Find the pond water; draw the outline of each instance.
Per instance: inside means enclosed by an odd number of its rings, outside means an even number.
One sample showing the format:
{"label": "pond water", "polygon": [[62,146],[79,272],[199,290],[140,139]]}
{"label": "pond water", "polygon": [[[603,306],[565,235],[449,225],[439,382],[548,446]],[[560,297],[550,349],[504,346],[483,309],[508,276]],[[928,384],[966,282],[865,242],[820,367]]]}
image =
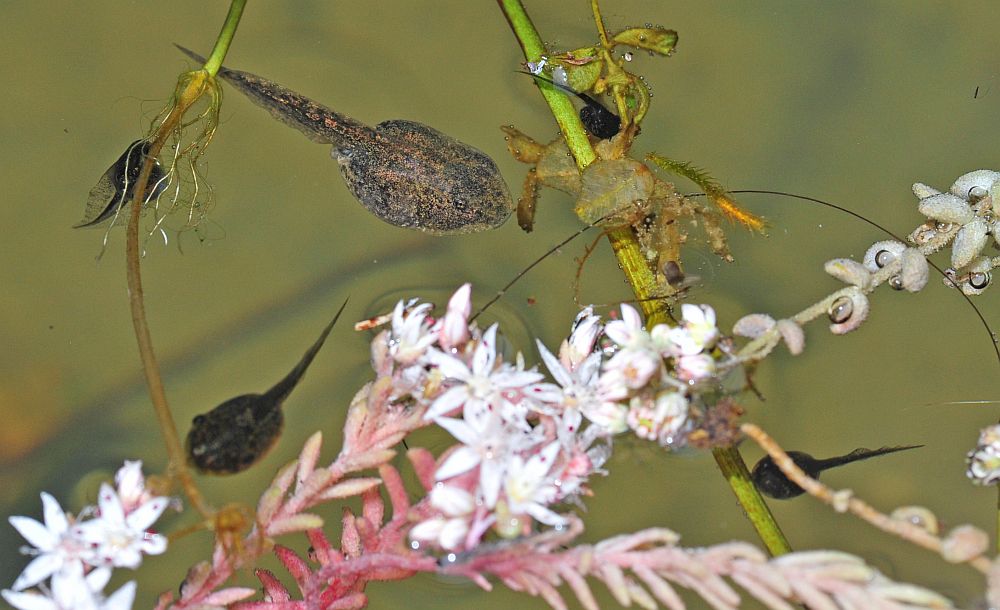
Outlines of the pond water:
{"label": "pond water", "polygon": [[[121,230],[115,230],[100,262],[102,231],[69,228],[81,218],[90,187],[155,115],[188,62],[171,42],[207,52],[224,17],[224,4],[184,0],[158,4],[101,1],[0,3],[0,71],[7,85],[0,128],[4,190],[0,333],[8,347],[0,358],[0,514],[39,515],[38,490],[49,490],[71,510],[93,500],[93,489],[126,458],[143,459],[151,471],[166,461],[141,377],[128,311]],[[991,26],[1000,20],[1000,6],[993,2],[679,3],[606,0],[603,5],[609,29],[650,22],[679,30],[679,50],[669,59],[636,55],[633,64],[655,93],[635,152],[657,152],[705,167],[729,187],[790,190],[834,201],[904,234],[920,222],[909,185],[918,180],[943,189],[967,170],[999,167],[1000,79]],[[170,399],[183,432],[191,417],[239,393],[264,390],[286,373],[349,294],[345,319],[361,319],[410,294],[441,302],[460,283],[470,280],[481,303],[522,267],[580,226],[567,195],[544,191],[534,233],[524,234],[512,220],[493,232],[438,238],[385,225],[358,205],[341,182],[327,147],[312,143],[226,89],[220,129],[207,154],[206,179],[214,189],[215,206],[203,231],[150,242],[143,266],[149,318]],[[965,302],[936,279],[918,296],[878,290],[870,319],[858,333],[834,338],[820,322],[807,328],[807,352],[796,359],[781,351],[761,366],[755,380],[767,401],[746,396],[747,417],[768,429],[784,446],[825,457],[865,446],[924,444],[925,448],[851,465],[823,476],[887,510],[902,504],[926,504],[947,524],[994,524],[995,491],[973,488],[964,478],[964,456],[982,426],[996,421],[997,406],[953,406],[948,401],[1000,399],[998,365],[988,335]],[[512,124],[543,142],[556,136],[554,124],[529,78],[519,74],[521,53],[496,6],[462,1],[335,3],[315,1],[250,3],[226,64],[265,76],[369,124],[392,118],[420,120],[493,156],[514,193],[527,168],[509,157],[499,125]],[[860,255],[881,233],[843,214],[799,201],[749,194],[740,201],[771,221],[768,239],[730,229],[736,263],[724,264],[694,239],[685,254],[689,270],[704,280],[690,298],[715,306],[723,329],[748,311],[788,316],[840,286],[821,271],[828,258]],[[588,541],[652,526],[673,527],[690,546],[754,537],[709,454],[668,455],[626,441],[587,505]],[[340,325],[286,405],[287,427],[277,448],[248,474],[205,481],[211,502],[252,501],[277,467],[290,459],[312,431],[323,429],[332,460],[347,402],[369,375],[366,338]],[[982,589],[971,569],[949,566],[806,498],[771,504],[795,548],[832,547],[861,554],[892,577],[924,584],[967,603]],[[537,358],[529,336],[557,345],[575,314],[572,280],[585,243],[579,239],[535,269],[491,312],[531,361]],[[523,595],[426,578],[369,587],[373,607],[543,606]],[[529,2],[527,7],[550,48],[579,48],[596,40],[587,4]],[[139,609],[179,583],[188,564],[207,553],[209,537],[183,539],[167,556],[150,558],[139,573]],[[609,249],[602,243],[583,271],[582,301],[604,303],[630,298]],[[24,564],[16,531],[0,526],[0,583],[10,583]],[[1000,329],[1000,291],[976,299],[990,325]],[[748,463],[761,454],[747,445]]]}

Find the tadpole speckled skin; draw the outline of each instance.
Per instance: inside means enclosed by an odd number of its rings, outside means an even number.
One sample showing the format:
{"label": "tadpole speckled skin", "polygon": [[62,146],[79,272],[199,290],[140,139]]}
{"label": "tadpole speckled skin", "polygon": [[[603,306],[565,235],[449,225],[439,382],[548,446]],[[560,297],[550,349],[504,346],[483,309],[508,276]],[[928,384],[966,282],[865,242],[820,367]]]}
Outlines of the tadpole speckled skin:
{"label": "tadpole speckled skin", "polygon": [[[481,231],[500,226],[511,214],[513,205],[507,186],[493,160],[481,151],[421,123],[402,120],[385,121],[373,128],[259,76],[222,67],[218,75],[280,121],[298,129],[313,141],[333,144],[331,156],[336,159],[348,188],[365,207],[379,218],[395,226],[419,230],[433,234],[451,234]],[[203,62],[204,58],[182,47],[177,47],[196,61]]]}
{"label": "tadpole speckled skin", "polygon": [[[797,451],[787,451],[794,463],[810,477],[816,480],[822,471],[856,461],[905,450],[922,447],[922,445],[885,447],[875,449],[859,448],[845,455],[822,459],[817,459],[806,453]],[[754,466],[751,477],[756,487],[762,494],[775,499],[789,499],[803,494],[804,490],[785,475],[770,456],[765,456]]]}
{"label": "tadpole speckled skin", "polygon": [[290,373],[264,394],[246,394],[227,400],[207,413],[194,417],[187,438],[187,452],[190,463],[201,472],[219,474],[234,474],[247,468],[257,461],[276,443],[283,426],[282,404],[297,384],[322,346],[346,305],[346,300],[332,320]]}

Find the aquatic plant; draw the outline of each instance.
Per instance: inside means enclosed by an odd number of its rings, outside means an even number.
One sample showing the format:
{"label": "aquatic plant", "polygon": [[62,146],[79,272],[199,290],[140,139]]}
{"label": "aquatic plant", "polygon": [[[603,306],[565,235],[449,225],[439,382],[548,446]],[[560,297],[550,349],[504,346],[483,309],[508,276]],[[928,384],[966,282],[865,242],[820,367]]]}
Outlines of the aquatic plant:
{"label": "aquatic plant", "polygon": [[[906,238],[875,242],[860,261],[834,258],[824,269],[848,285],[785,319],[751,313],[724,332],[711,305],[682,304],[678,320],[667,297],[678,296],[679,250],[686,234],[677,219],[699,219],[716,254],[728,259],[723,217],[761,231],[765,224],[701,169],[658,155],[649,158],[657,167],[691,179],[710,195],[714,208],[684,196],[628,153],[650,104],[645,85],[610,53],[621,44],[670,55],[678,35],[661,27],[633,28],[608,36],[595,0],[592,4],[600,44],[548,55],[518,1],[499,2],[523,47],[529,72],[553,71],[552,82],[579,91],[612,92],[621,130],[593,144],[565,94],[540,86],[564,132],[565,140],[531,150],[535,170],[518,217],[528,229],[539,184],[564,187],[577,197],[576,210],[583,221],[607,233],[645,316],[626,302],[608,322],[584,307],[557,350],[536,342],[547,376],[520,352],[503,354],[499,324],[479,328],[472,313],[471,285],[459,287],[439,317],[430,303],[401,299],[391,313],[360,323],[360,329],[380,329],[369,347],[373,376],[351,400],[342,446],[332,463],[321,465],[322,434],[309,437],[296,460],[279,471],[251,510],[234,505],[214,511],[194,483],[162,390],[143,309],[138,252],[140,215],[152,208],[155,231],[164,216],[151,204],[162,145],[183,135],[186,112],[205,95],[214,110],[200,133],[213,133],[219,98],[214,80],[243,5],[235,1],[224,34],[204,69],[186,73],[162,121],[112,167],[111,200],[87,210],[88,219],[115,218],[129,201],[128,254],[133,317],[152,397],[170,452],[170,474],[216,536],[212,558],[192,565],[177,594],[163,593],[158,608],[353,608],[367,605],[366,586],[373,580],[401,580],[422,572],[465,577],[488,590],[494,577],[509,588],[541,597],[554,608],[565,607],[562,584],[587,608],[598,607],[590,583],[601,582],[621,605],[685,607],[675,588],[687,589],[716,608],[738,607],[742,592],[771,608],[950,607],[949,600],[925,588],[892,581],[857,557],[835,551],[792,552],[751,481],[736,446],[744,434],[761,443],[785,476],[808,493],[987,575],[987,598],[999,604],[996,561],[987,556],[988,536],[973,526],[958,526],[940,538],[931,513],[910,508],[885,516],[847,492],[834,492],[808,476],[756,426],[741,422],[740,396],[752,386],[752,371],[783,341],[792,354],[804,353],[806,322],[826,316],[835,335],[859,329],[871,308],[868,295],[885,282],[898,291],[919,292],[929,283],[928,255],[950,246],[952,268],[942,273],[946,284],[974,297],[984,292],[1000,259],[983,254],[990,237],[1000,234],[993,203],[1000,174],[984,169],[960,176],[946,193],[917,182],[918,211],[928,219]],[[771,555],[743,541],[686,549],[668,528],[652,528],[590,544],[577,542],[585,523],[576,510],[592,492],[588,481],[604,472],[614,436],[633,435],[668,451],[686,447],[711,449]],[[117,487],[103,486],[98,505],[68,516],[51,496],[43,494],[44,524],[24,517],[10,518],[37,556],[3,597],[19,608],[128,608],[136,590],[132,583],[105,597],[110,567],[138,568],[142,553],[163,553],[166,542],[149,529],[167,506],[169,490],[148,489],[136,462],[119,470]],[[437,457],[419,446],[405,452],[420,489],[408,489],[393,459],[412,432],[430,425],[445,429],[456,441]],[[997,433],[987,431],[970,458],[970,472],[980,482],[996,481]],[[360,512],[344,508],[339,543],[331,540],[317,506],[359,497]],[[289,534],[304,534],[312,547],[307,559],[277,542]],[[262,590],[230,585],[240,568],[253,568]],[[261,558],[272,551],[289,574],[276,575],[258,566]],[[552,167],[551,151],[570,152],[574,163]],[[534,141],[508,131],[524,152]]]}

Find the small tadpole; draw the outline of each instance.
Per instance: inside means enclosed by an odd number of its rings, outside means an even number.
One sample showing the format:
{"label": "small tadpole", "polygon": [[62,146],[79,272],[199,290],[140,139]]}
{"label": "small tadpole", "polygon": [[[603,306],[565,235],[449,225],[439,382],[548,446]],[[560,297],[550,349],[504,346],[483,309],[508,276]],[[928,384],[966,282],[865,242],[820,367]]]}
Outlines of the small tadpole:
{"label": "small tadpole", "polygon": [[227,400],[210,411],[193,418],[186,445],[189,462],[201,472],[216,474],[234,474],[246,469],[263,457],[276,442],[283,427],[282,404],[300,380],[323,345],[347,304],[346,299],[332,320],[290,373],[264,394],[246,394]]}
{"label": "small tadpole", "polygon": [[620,117],[613,113],[591,96],[577,91],[565,85],[560,84],[544,76],[525,71],[519,71],[574,95],[584,101],[585,105],[580,111],[580,119],[587,131],[599,139],[608,139],[614,136],[620,131],[621,123]]}
{"label": "small tadpole", "polygon": [[[853,462],[900,451],[922,447],[923,445],[883,447],[876,449],[859,448],[845,455],[822,459],[817,459],[806,453],[797,451],[787,451],[788,455],[798,467],[802,469],[810,478],[817,479],[822,471]],[[775,499],[789,499],[803,494],[804,490],[785,475],[770,456],[765,456],[754,466],[751,477],[756,487],[762,494]]]}
{"label": "small tadpole", "polygon": [[[150,142],[146,140],[137,140],[132,142],[117,160],[109,167],[89,193],[87,205],[84,217],[74,228],[90,227],[100,224],[114,215],[134,197],[134,188],[150,148]],[[155,160],[148,181],[149,186],[147,200],[154,200],[165,190],[169,181],[161,165]]]}

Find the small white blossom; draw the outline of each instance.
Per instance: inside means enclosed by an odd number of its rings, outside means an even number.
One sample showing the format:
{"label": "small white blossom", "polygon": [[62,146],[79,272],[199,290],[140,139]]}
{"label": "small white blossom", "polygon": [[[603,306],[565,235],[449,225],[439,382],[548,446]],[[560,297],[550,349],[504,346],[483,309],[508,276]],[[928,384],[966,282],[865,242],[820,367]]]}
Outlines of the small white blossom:
{"label": "small white blossom", "polygon": [[688,401],[681,393],[672,391],[666,391],[658,394],[652,404],[638,397],[632,401],[628,414],[628,425],[640,438],[657,441],[663,444],[670,444],[686,422],[688,413]]}
{"label": "small white blossom", "polygon": [[100,513],[100,517],[81,523],[73,528],[74,535],[92,546],[96,556],[95,565],[111,565],[117,567],[137,568],[141,563],[143,554],[159,554],[165,552],[167,545],[167,539],[159,534],[147,531],[160,516],[168,505],[168,498],[162,497],[151,498],[127,514],[120,498],[115,490],[108,484],[102,484],[98,497]]}
{"label": "small white blossom", "polygon": [[643,349],[648,349],[650,345],[649,335],[644,328],[641,317],[636,309],[626,304],[620,306],[622,319],[608,322],[604,327],[604,331],[607,336],[621,347]]}
{"label": "small white blossom", "polygon": [[677,359],[676,368],[676,373],[678,378],[683,381],[692,382],[696,382],[714,375],[716,371],[716,362],[712,357],[706,354],[694,354],[682,356]]}
{"label": "small white blossom", "polygon": [[134,600],[136,587],[134,581],[124,585],[107,599],[100,593],[110,577],[110,570],[97,568],[84,575],[82,563],[76,562],[65,569],[53,574],[48,592],[44,593],[34,591],[20,592],[5,589],[0,593],[7,602],[19,610],[130,610]]}
{"label": "small white blossom", "polygon": [[10,524],[35,548],[29,552],[36,556],[24,569],[12,586],[13,591],[20,591],[36,584],[72,564],[78,564],[89,555],[87,545],[69,534],[70,521],[56,499],[46,492],[41,492],[44,524],[32,518],[20,516],[12,516],[8,518]]}
{"label": "small white blossom", "polygon": [[503,474],[512,449],[510,445],[512,436],[499,417],[489,411],[481,414],[467,413],[463,419],[445,418],[437,418],[436,423],[447,430],[462,443],[445,460],[438,468],[435,474],[437,480],[445,480],[479,467],[479,493],[488,508],[492,508],[496,503],[501,487]]}
{"label": "small white blossom", "polygon": [[566,518],[550,510],[547,505],[553,503],[558,498],[558,489],[548,475],[554,464],[560,449],[559,442],[553,442],[538,453],[525,460],[521,455],[516,455],[511,458],[504,483],[504,489],[507,509],[514,514],[527,514],[542,523],[553,526],[566,524]]}
{"label": "small white blossom", "polygon": [[467,283],[461,286],[452,296],[449,300],[445,316],[441,319],[438,335],[438,342],[441,347],[448,349],[461,345],[469,339],[468,318],[471,313],[471,284]]}
{"label": "small white blossom", "polygon": [[437,338],[429,324],[425,322],[432,305],[423,303],[408,311],[402,299],[395,307],[392,316],[392,332],[389,341],[389,352],[396,361],[404,365],[410,365],[419,361]]}
{"label": "small white blossom", "polygon": [[575,369],[569,369],[564,362],[556,359],[541,342],[537,341],[540,354],[555,381],[562,387],[562,400],[560,404],[564,410],[577,410],[592,423],[603,428],[608,435],[625,431],[625,408],[603,394],[599,385],[601,358],[600,353],[594,353],[578,364]]}
{"label": "small white blossom", "polygon": [[459,358],[436,350],[428,351],[428,360],[439,368],[440,372],[448,379],[458,383],[447,390],[435,400],[424,416],[425,419],[434,419],[452,412],[461,407],[466,411],[480,411],[502,407],[503,392],[523,387],[540,381],[544,376],[534,371],[520,371],[506,364],[496,367],[496,336],[498,324],[494,324],[486,330],[473,353],[471,364],[467,364]]}

